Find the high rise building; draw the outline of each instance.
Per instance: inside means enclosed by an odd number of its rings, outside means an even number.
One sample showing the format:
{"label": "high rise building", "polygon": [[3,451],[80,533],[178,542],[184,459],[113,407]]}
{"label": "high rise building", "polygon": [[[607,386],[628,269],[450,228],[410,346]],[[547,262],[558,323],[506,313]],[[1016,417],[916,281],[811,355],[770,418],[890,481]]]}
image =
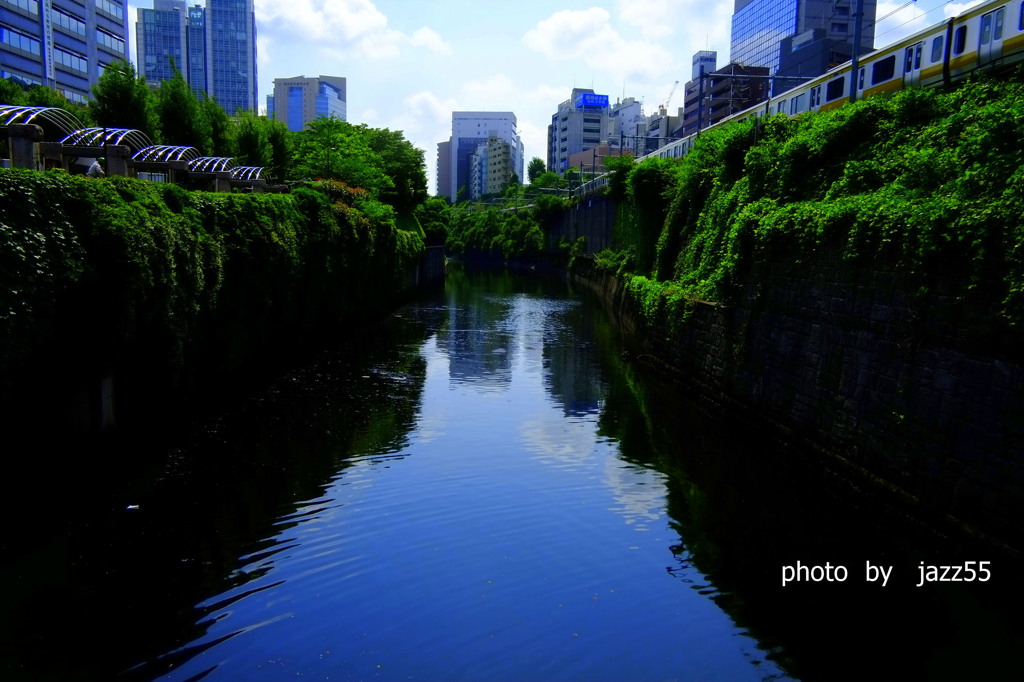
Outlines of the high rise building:
{"label": "high rise building", "polygon": [[185,0],[154,0],[154,9],[138,8],[136,30],[139,75],[144,76],[151,87],[157,86],[161,81],[173,78],[175,69],[187,75],[189,66],[186,49],[187,10]]}
{"label": "high rise building", "polygon": [[347,120],[346,97],[346,78],[322,75],[317,78],[300,77],[274,79],[274,95],[267,95],[267,112],[269,116],[285,123],[291,131],[300,132],[311,122],[320,117],[337,118],[343,121]]}
{"label": "high rise building", "polygon": [[89,92],[106,66],[116,60],[128,58],[127,41],[128,34],[126,4],[123,0],[98,0],[82,3],[71,0],[0,0],[0,77],[13,79],[25,85],[47,85],[63,93],[71,101],[84,102],[89,96]]}
{"label": "high rise building", "polygon": [[513,145],[496,136],[490,136],[486,142],[478,145],[476,149],[470,156],[470,171],[468,183],[469,199],[474,200],[480,199],[485,196],[501,194],[512,182],[512,175],[516,173],[513,166]]}
{"label": "high rise building", "polygon": [[212,92],[212,85],[209,79],[208,54],[208,44],[206,25],[206,9],[198,4],[188,8],[188,15],[186,29],[186,39],[187,69],[185,76],[191,88],[197,95]]}
{"label": "high rise building", "polygon": [[[822,74],[820,54],[829,55],[844,62],[851,57],[857,0],[735,0],[732,24],[730,60],[745,67],[767,67],[771,76],[776,75],[785,61],[785,75],[809,77]],[[874,26],[876,0],[859,0],[863,7],[860,53],[871,51],[874,41]],[[780,47],[786,38],[794,38],[783,52]],[[803,40],[794,39],[801,34],[807,34]],[[782,90],[778,87],[774,87],[774,93]],[[795,54],[796,50],[803,50],[802,54]]]}
{"label": "high rise building", "polygon": [[[442,148],[439,144],[438,177],[438,193],[444,192],[452,202],[458,200],[460,191],[465,187],[466,198],[470,198],[473,158],[481,145],[486,145],[492,137],[509,144],[510,168],[522,180],[524,167],[524,154],[521,139],[518,133],[516,115],[511,112],[452,112],[452,133],[447,150],[447,164],[439,158]],[[442,171],[446,174],[447,180],[442,178]]]}
{"label": "high rise building", "polygon": [[255,20],[252,0],[207,0],[207,6],[197,5],[186,7],[185,0],[154,0],[154,9],[138,9],[137,32],[139,70],[152,87],[173,76],[172,61],[197,95],[204,93],[216,99],[229,115],[234,115],[238,109],[255,111],[257,100]]}
{"label": "high rise building", "polygon": [[569,99],[560,104],[557,111],[552,117],[548,130],[548,153],[547,166],[549,171],[561,174],[568,170],[569,156],[599,146],[603,140],[607,141],[610,111],[608,95],[595,94],[592,89],[574,88]]}
{"label": "high rise building", "polygon": [[254,0],[207,0],[206,25],[206,38],[208,46],[207,68],[212,89],[210,93],[227,113],[233,116],[237,110],[255,111],[257,106],[256,32],[254,13]]}

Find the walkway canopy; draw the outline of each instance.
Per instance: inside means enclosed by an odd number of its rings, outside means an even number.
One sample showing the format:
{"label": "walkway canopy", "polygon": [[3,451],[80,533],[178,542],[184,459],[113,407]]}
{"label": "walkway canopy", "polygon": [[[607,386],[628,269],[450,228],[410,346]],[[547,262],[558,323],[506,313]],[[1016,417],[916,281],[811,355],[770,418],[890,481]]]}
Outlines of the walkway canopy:
{"label": "walkway canopy", "polygon": [[63,144],[71,146],[99,147],[107,145],[124,145],[134,152],[151,145],[149,138],[142,132],[136,129],[89,127],[76,130],[61,140]]}
{"label": "walkway canopy", "polygon": [[231,179],[234,180],[246,181],[257,180],[265,167],[243,166],[232,168],[231,175]]}
{"label": "walkway canopy", "polygon": [[201,157],[189,161],[188,166],[189,170],[195,172],[218,172],[231,170],[236,164],[233,158],[229,157]]}
{"label": "walkway canopy", "polygon": [[58,134],[68,135],[82,127],[82,123],[72,114],[58,107],[22,106],[0,104],[0,126],[4,127],[14,124],[35,124],[45,128],[49,127],[57,130]]}
{"label": "walkway canopy", "polygon": [[139,150],[131,159],[136,162],[158,163],[172,161],[185,161],[190,162],[200,157],[200,153],[196,148],[189,146],[155,145],[150,145]]}

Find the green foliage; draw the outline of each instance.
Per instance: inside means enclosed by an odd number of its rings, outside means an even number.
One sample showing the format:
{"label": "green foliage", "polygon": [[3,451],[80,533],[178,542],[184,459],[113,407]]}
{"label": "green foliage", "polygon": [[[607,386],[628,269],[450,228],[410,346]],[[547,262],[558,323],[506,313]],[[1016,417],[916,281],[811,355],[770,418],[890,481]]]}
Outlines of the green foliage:
{"label": "green foliage", "polygon": [[108,366],[130,378],[130,386],[181,384],[187,375],[205,371],[233,371],[292,348],[342,320],[386,302],[401,290],[424,248],[421,235],[396,228],[392,207],[373,200],[366,191],[326,182],[285,195],[188,192],[172,185],[112,177],[100,180],[64,174],[0,169],[0,375],[5,399],[19,367],[38,366]]}
{"label": "green foliage", "polygon": [[119,60],[108,65],[92,89],[93,97],[89,106],[93,119],[98,126],[138,129],[155,141],[159,139],[159,124],[154,97],[146,83],[144,76],[137,76],[134,66],[129,61]]}
{"label": "green foliage", "polygon": [[156,92],[156,107],[163,142],[167,144],[192,146],[205,156],[211,155],[213,151],[212,127],[206,115],[206,110],[201,106],[194,93],[180,72],[175,67],[173,78],[163,81]]}
{"label": "green foliage", "polygon": [[372,150],[367,139],[361,134],[359,128],[339,119],[322,117],[312,122],[305,130],[297,134],[294,155],[294,171],[300,177],[338,180],[351,186],[365,189],[378,198],[395,193],[394,181],[384,172],[382,159]]}
{"label": "green foliage", "polygon": [[216,156],[232,156],[231,146],[232,122],[225,111],[215,100],[204,93],[202,98],[199,102],[199,106],[210,125],[212,154]]}
{"label": "green foliage", "polygon": [[[830,111],[791,119],[780,116],[734,124],[704,132],[690,153],[676,164],[644,162],[628,172],[625,201],[614,234],[620,249],[636,254],[632,270],[635,293],[653,315],[673,300],[698,299],[734,301],[749,270],[763,262],[796,262],[830,250],[853,264],[882,259],[902,272],[919,292],[938,283],[995,312],[1012,325],[1024,324],[1024,229],[1020,220],[1024,181],[1024,86],[1019,77],[1003,80],[976,79],[949,93],[913,89],[871,98]],[[628,258],[606,256],[598,259],[599,266],[620,271]]]}
{"label": "green foliage", "polygon": [[449,251],[462,254],[481,254],[501,257],[505,259],[537,257],[543,251],[545,244],[545,232],[533,211],[501,210],[493,207],[472,206],[452,210],[448,239],[446,246]]}
{"label": "green foliage", "polygon": [[416,216],[425,234],[426,241],[430,245],[443,245],[447,239],[450,219],[451,209],[447,201],[440,197],[432,197],[416,208]]}
{"label": "green foliage", "polygon": [[546,172],[546,165],[544,161],[537,157],[533,157],[529,163],[527,169],[527,177],[530,184],[533,184],[538,177]]}

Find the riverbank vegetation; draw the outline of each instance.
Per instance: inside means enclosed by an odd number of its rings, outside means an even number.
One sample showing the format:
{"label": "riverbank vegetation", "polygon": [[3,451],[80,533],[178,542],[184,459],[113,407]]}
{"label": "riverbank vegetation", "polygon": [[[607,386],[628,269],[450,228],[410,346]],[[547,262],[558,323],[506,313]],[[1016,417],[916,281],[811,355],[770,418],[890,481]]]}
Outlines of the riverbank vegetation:
{"label": "riverbank vegetation", "polygon": [[311,183],[288,194],[238,194],[189,192],[172,185],[112,177],[100,180],[56,172],[0,170],[0,373],[6,417],[37,401],[57,401],[64,410],[77,401],[74,392],[107,376],[115,376],[123,412],[165,406],[193,390],[287,365],[289,355],[314,348],[322,335],[393,300],[406,287],[424,248],[423,230],[402,228],[399,216],[413,213],[379,200],[373,191],[332,180]]}
{"label": "riverbank vegetation", "polygon": [[505,260],[537,260],[549,247],[547,235],[550,221],[557,218],[570,205],[567,196],[570,181],[550,172],[539,172],[538,164],[531,162],[531,183],[527,185],[513,184],[499,197],[489,197],[487,201],[473,202],[459,202],[450,208],[446,246],[448,252],[464,256]]}
{"label": "riverbank vegetation", "polygon": [[907,89],[889,96],[875,96],[831,111],[792,118],[780,116],[732,124],[703,133],[692,151],[678,162],[654,159],[618,165],[608,191],[621,200],[615,235],[618,248],[597,254],[598,267],[619,273],[648,316],[681,316],[693,300],[733,303],[748,283],[744,278],[755,266],[777,259],[797,263],[831,251],[850,265],[887,261],[922,297],[938,282],[1012,326],[1024,324],[1024,226],[1021,222],[1024,175],[1024,81],[1019,74],[1009,79],[977,78],[953,91]]}

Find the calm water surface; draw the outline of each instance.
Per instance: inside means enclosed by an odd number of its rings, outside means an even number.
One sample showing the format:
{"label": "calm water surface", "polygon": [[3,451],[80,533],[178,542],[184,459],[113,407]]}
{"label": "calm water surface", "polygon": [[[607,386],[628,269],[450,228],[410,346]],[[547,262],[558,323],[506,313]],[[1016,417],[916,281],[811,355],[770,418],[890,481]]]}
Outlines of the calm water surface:
{"label": "calm water surface", "polygon": [[[1019,618],[998,609],[1010,589],[1005,577],[982,590],[915,589],[917,561],[985,559],[905,515],[838,483],[828,471],[809,474],[776,453],[787,449],[737,424],[716,424],[658,384],[634,354],[625,353],[597,305],[556,281],[453,269],[445,291],[400,308],[384,325],[293,374],[163,451],[145,453],[159,467],[123,473],[141,446],[87,453],[94,479],[111,478],[110,486],[69,484],[61,492],[72,507],[59,537],[27,539],[5,570],[5,662],[14,677],[63,679],[272,680],[689,680],[846,679],[885,669],[919,678],[997,671],[1019,640]],[[780,567],[795,561],[844,563],[858,579],[842,584],[779,587]],[[865,559],[894,566],[893,583],[884,590],[861,580]]]}
{"label": "calm water surface", "polygon": [[[666,511],[666,476],[651,466],[624,458],[618,440],[601,428],[607,381],[594,328],[595,309],[561,291],[494,274],[473,286],[456,273],[447,296],[407,306],[389,322],[399,339],[345,380],[364,385],[361,401],[380,399],[389,404],[364,406],[370,419],[351,419],[360,406],[341,402],[333,418],[355,431],[333,454],[339,463],[315,495],[284,505],[264,536],[239,556],[237,567],[224,578],[231,585],[195,605],[204,633],[166,657],[177,665],[165,679],[185,680],[206,672],[209,679],[410,679],[443,680],[761,678],[782,674],[756,642],[708,597],[715,590],[696,568],[679,569],[673,550],[680,540]],[[391,397],[397,384],[406,395]]]}

